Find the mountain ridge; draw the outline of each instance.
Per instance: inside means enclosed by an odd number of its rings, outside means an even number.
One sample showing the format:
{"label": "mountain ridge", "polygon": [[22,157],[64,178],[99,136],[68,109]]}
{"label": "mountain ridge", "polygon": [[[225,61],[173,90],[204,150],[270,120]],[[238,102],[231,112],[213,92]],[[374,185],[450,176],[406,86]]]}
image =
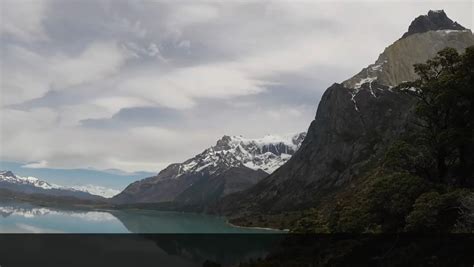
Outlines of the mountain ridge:
{"label": "mountain ridge", "polygon": [[115,191],[102,187],[90,185],[82,186],[74,186],[68,187],[50,183],[32,176],[24,177],[19,176],[10,171],[0,171],[0,188],[4,188],[13,191],[32,194],[33,193],[55,196],[69,196],[87,199],[101,199],[104,197],[110,197]]}
{"label": "mountain ridge", "polygon": [[[282,136],[268,135],[262,138],[251,139],[240,136],[224,136],[216,142],[216,144],[184,162],[171,164],[155,176],[132,183],[118,195],[113,198],[116,203],[149,202],[166,202],[178,200],[190,203],[194,199],[197,203],[208,196],[197,196],[191,187],[199,185],[204,191],[203,185],[210,194],[225,195],[231,192],[239,191],[252,185],[282,165],[296,152],[307,133],[298,133],[298,134]],[[228,179],[215,179],[233,168],[233,176]],[[191,196],[186,196],[186,192],[194,192]],[[239,178],[243,183],[238,185]]]}

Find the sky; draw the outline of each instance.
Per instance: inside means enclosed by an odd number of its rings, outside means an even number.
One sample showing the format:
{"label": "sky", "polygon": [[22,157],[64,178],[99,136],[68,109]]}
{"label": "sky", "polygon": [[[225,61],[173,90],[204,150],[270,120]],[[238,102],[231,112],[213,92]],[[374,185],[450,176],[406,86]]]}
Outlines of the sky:
{"label": "sky", "polygon": [[305,131],[314,117],[322,93],[331,83],[344,81],[375,60],[384,48],[402,36],[413,19],[431,9],[444,9],[448,16],[468,28],[473,28],[473,2],[379,1],[307,1],[153,1],[89,0],[81,1],[1,0],[1,22],[0,161],[17,162],[30,169],[87,169],[156,172],[174,162],[182,162],[212,145],[224,135],[241,135],[252,138],[272,134],[285,134]]}

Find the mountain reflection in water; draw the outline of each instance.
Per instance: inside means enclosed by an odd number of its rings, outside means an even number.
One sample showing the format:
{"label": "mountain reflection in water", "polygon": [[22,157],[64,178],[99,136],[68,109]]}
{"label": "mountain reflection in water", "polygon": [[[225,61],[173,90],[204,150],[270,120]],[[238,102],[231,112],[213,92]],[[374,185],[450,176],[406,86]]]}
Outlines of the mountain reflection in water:
{"label": "mountain reflection in water", "polygon": [[[6,232],[25,233],[32,232],[22,226],[28,225],[35,228],[38,232],[51,233],[49,232],[80,233],[191,233],[275,233],[276,231],[257,229],[240,228],[229,225],[224,218],[199,214],[173,212],[138,210],[96,210],[64,209],[45,207],[41,207],[26,203],[6,202],[8,203],[0,203],[0,232]],[[46,231],[40,231],[43,227]]]}
{"label": "mountain reflection in water", "polygon": [[[139,235],[126,234],[122,235],[23,235],[21,242],[15,242],[15,235],[0,235],[0,242],[9,246],[1,246],[2,255],[14,255],[17,247],[19,252],[24,244],[42,243],[41,250],[35,256],[37,260],[50,257],[63,257],[67,259],[68,253],[74,253],[66,249],[71,242],[71,247],[83,246],[76,249],[82,250],[86,253],[101,253],[105,255],[111,252],[113,258],[118,261],[123,253],[137,253],[144,257],[156,257],[171,264],[167,266],[202,266],[204,261],[218,262],[224,266],[237,264],[243,260],[260,258],[266,255],[268,250],[282,235],[263,235],[254,233],[271,233],[271,231],[231,227],[224,219],[211,216],[184,213],[151,211],[107,211],[69,210],[37,206],[29,204],[9,202],[0,204],[0,233],[139,233]],[[33,240],[27,243],[24,238]]]}

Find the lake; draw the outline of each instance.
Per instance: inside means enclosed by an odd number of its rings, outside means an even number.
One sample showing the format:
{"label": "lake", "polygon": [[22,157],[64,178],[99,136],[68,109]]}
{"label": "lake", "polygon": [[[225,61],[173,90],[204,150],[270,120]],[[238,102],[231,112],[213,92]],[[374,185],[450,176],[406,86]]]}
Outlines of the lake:
{"label": "lake", "polygon": [[83,210],[42,207],[26,203],[0,202],[0,233],[49,233],[43,234],[0,235],[0,264],[28,266],[32,265],[47,266],[53,259],[56,264],[60,263],[64,266],[88,266],[93,263],[97,266],[137,266],[137,259],[140,259],[140,266],[155,266],[160,263],[164,266],[202,266],[205,261],[217,262],[225,266],[237,266],[241,262],[264,257],[272,247],[279,243],[284,235],[268,233],[282,233],[278,231],[232,227],[224,218],[205,215],[186,213],[139,210]]}
{"label": "lake", "polygon": [[0,233],[275,233],[276,231],[235,227],[227,223],[224,218],[206,215],[198,214],[175,212],[140,210],[128,210],[98,211],[70,209],[62,209],[36,206],[32,204],[12,202],[4,202],[0,204]]}

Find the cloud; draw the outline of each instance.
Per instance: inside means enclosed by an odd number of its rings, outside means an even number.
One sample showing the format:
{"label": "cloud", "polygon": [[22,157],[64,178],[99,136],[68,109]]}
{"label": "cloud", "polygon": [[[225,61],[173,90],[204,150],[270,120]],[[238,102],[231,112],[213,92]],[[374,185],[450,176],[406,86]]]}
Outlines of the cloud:
{"label": "cloud", "polygon": [[47,4],[46,1],[25,1],[5,0],[1,2],[2,12],[1,35],[9,35],[24,41],[31,42],[37,40],[45,40],[47,37],[44,31],[42,23],[45,18],[45,13]]}
{"label": "cloud", "polygon": [[123,44],[134,57],[138,58],[149,57],[153,57],[163,62],[167,62],[167,61],[163,56],[158,45],[157,44],[152,42],[147,45],[149,46],[142,47],[136,43],[132,42],[128,42],[128,43]]}
{"label": "cloud", "polygon": [[178,30],[186,27],[192,25],[208,22],[218,17],[219,13],[219,9],[215,5],[203,3],[197,4],[192,4],[187,2],[177,4],[170,13],[167,18],[167,26]]}
{"label": "cloud", "polygon": [[49,82],[53,88],[66,88],[70,86],[76,85],[101,79],[115,73],[124,62],[127,59],[125,54],[115,42],[98,42],[97,43],[93,43],[84,50],[81,54],[76,57],[70,57],[62,55],[57,55],[51,59],[51,72],[56,76]]}
{"label": "cloud", "polygon": [[29,163],[22,166],[24,168],[34,168],[32,169],[39,168],[44,168],[48,167],[48,162],[44,160],[41,160],[43,161]]}
{"label": "cloud", "polygon": [[272,118],[274,120],[284,120],[285,117],[290,117],[299,118],[302,114],[301,110],[297,108],[291,107],[282,107],[282,108],[270,110],[265,111],[268,116]]}
{"label": "cloud", "polygon": [[211,146],[224,134],[258,137],[268,133],[272,134],[305,131],[314,116],[321,94],[330,84],[344,80],[375,60],[385,47],[402,35],[411,20],[431,8],[444,8],[450,17],[467,27],[472,27],[472,3],[424,2],[396,3],[346,1],[336,4],[323,1],[251,1],[239,2],[217,1],[178,2],[174,1],[7,1],[2,1],[3,13],[1,31],[1,53],[0,160],[27,162],[30,167],[117,169],[128,171],[146,170],[155,172],[172,162],[180,162]]}
{"label": "cloud", "polygon": [[[2,110],[2,132],[0,145],[2,154],[2,160],[25,162],[33,162],[25,166],[32,168],[50,167],[57,168],[89,168],[102,169],[106,166],[112,166],[117,169],[132,171],[147,170],[155,171],[167,164],[179,160],[183,152],[188,156],[192,156],[194,151],[200,151],[202,142],[210,137],[204,132],[196,130],[191,137],[185,132],[177,131],[156,127],[145,126],[141,127],[130,127],[126,130],[114,131],[61,124],[55,119],[57,115],[47,109],[39,109],[30,111]],[[184,151],[181,147],[187,147]]]}
{"label": "cloud", "polygon": [[115,74],[122,65],[127,60],[127,54],[115,42],[97,42],[91,44],[83,50],[80,54],[73,56],[62,53],[57,53],[50,56],[45,56],[17,45],[5,45],[5,54],[4,58],[5,62],[2,66],[1,70],[3,75],[2,84],[2,103],[5,105],[17,104],[29,100],[40,97],[50,90],[65,90],[70,87],[100,80]]}
{"label": "cloud", "polygon": [[147,96],[147,99],[161,106],[180,109],[193,107],[197,98],[220,98],[224,99],[236,96],[251,94],[256,94],[265,90],[263,81],[259,81],[253,78],[247,73],[231,66],[219,65],[200,66],[183,68],[161,75],[149,71],[141,72],[126,78],[120,83],[119,88],[120,93],[136,96]]}

